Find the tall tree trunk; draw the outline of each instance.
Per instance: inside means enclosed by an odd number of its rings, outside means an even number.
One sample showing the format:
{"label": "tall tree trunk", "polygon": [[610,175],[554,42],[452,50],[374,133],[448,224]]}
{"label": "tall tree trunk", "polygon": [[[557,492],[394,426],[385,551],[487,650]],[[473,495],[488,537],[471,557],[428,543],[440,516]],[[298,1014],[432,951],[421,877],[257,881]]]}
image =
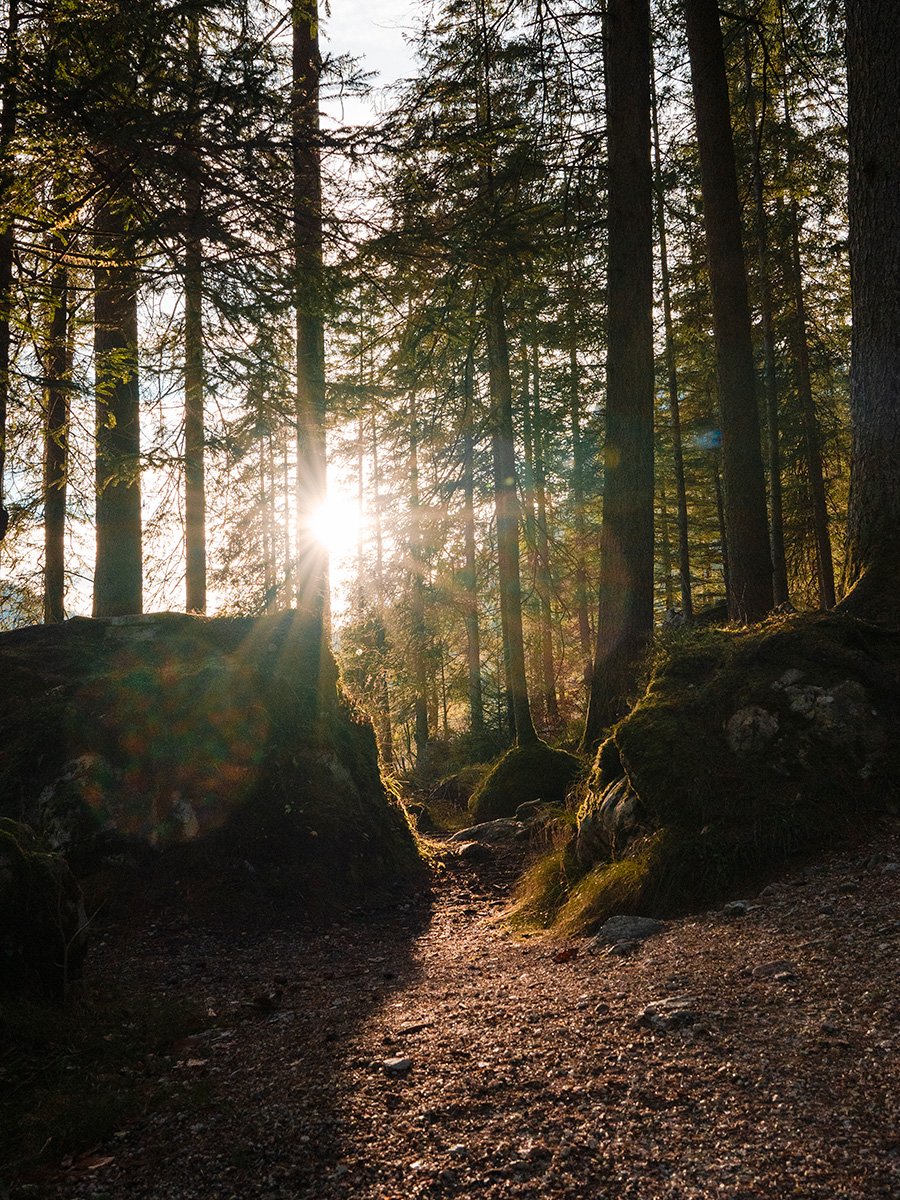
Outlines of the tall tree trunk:
{"label": "tall tree trunk", "polygon": [[848,64],[850,177],[849,200],[852,310],[851,422],[852,434],[847,582],[853,589],[849,605],[897,623],[897,573],[900,568],[900,204],[900,73],[896,51],[900,41],[900,7],[891,0],[847,0],[847,56]]}
{"label": "tall tree trunk", "polygon": [[537,741],[528,698],[522,612],[519,543],[519,508],[516,484],[515,453],[512,407],[512,389],[502,286],[496,281],[491,285],[486,302],[486,327],[489,373],[492,402],[491,415],[494,449],[494,482],[501,612],[509,674],[510,693],[515,725],[515,736],[518,745],[526,745]]}
{"label": "tall tree trunk", "polygon": [[762,619],[773,606],[772,574],[750,316],[726,72],[717,0],[685,0],[685,8],[700,159],[708,264],[711,285],[723,453],[725,515],[730,561],[729,613],[732,619],[746,622]]}
{"label": "tall tree trunk", "polygon": [[522,381],[520,404],[522,443],[524,454],[522,462],[522,495],[524,511],[524,534],[527,553],[527,581],[523,603],[523,615],[532,634],[526,641],[530,680],[529,689],[533,719],[537,728],[544,729],[547,717],[542,686],[542,637],[543,631],[537,587],[538,561],[534,450],[530,388],[530,364],[527,345],[523,340],[520,362]]}
{"label": "tall tree trunk", "polygon": [[651,60],[651,87],[652,127],[654,151],[655,197],[656,216],[659,245],[665,343],[665,359],[675,475],[679,578],[682,612],[685,620],[689,622],[693,619],[693,603],[691,586],[687,499],[683,454],[679,388],[671,299],[671,284],[668,257],[668,251],[657,98],[655,82],[655,68]]}
{"label": "tall tree trunk", "polygon": [[752,144],[752,171],[759,299],[764,351],[764,383],[766,407],[769,480],[769,522],[774,604],[788,603],[789,598],[784,536],[780,441],[780,423],[775,351],[774,317],[770,282],[768,232],[764,198],[764,185],[761,156],[762,146],[762,130],[757,119],[749,33],[744,34],[744,57],[748,123]]}
{"label": "tall tree trunk", "polygon": [[372,486],[374,490],[375,576],[375,592],[376,614],[375,645],[378,658],[378,698],[376,726],[380,753],[385,764],[392,767],[394,760],[393,737],[389,688],[386,666],[387,643],[385,625],[385,604],[383,538],[381,502],[381,483],[378,444],[377,419],[373,414],[372,443]]}
{"label": "tall tree trunk", "polygon": [[533,410],[532,431],[534,466],[534,484],[536,504],[536,586],[540,607],[541,684],[547,721],[552,728],[559,727],[560,717],[556,687],[556,673],[553,644],[552,585],[544,447],[544,424],[541,397],[541,381],[539,347],[535,338],[533,349],[532,375],[533,379]]}
{"label": "tall tree trunk", "polygon": [[[0,211],[0,544],[5,538],[9,522],[9,515],[5,502],[5,483],[7,448],[7,418],[10,387],[11,343],[11,316],[13,305],[13,274],[15,235],[12,213]],[[19,9],[18,0],[8,0],[7,46],[0,118],[0,202],[9,195],[9,187],[15,179],[12,146],[16,133],[18,110],[18,74],[19,60],[18,27]]]}
{"label": "tall tree trunk", "polygon": [[429,735],[427,645],[424,550],[420,499],[418,453],[418,413],[416,392],[410,392],[409,418],[409,550],[411,574],[411,635],[415,697],[415,723],[416,769],[421,773],[426,766]]}
{"label": "tall tree trunk", "polygon": [[[190,152],[185,191],[186,242],[184,267],[185,327],[184,331],[185,445],[185,484],[186,611],[205,614],[207,599],[205,465],[202,299],[203,275],[202,242],[202,190],[198,149],[194,145]],[[192,76],[199,75],[201,63],[198,16],[189,17],[187,53]],[[196,117],[192,123],[192,136],[199,134]]]}
{"label": "tall tree trunk", "polygon": [[721,469],[718,459],[713,464],[713,477],[717,519],[719,533],[723,581],[727,597],[730,593],[731,585],[729,547],[727,530],[723,482]]}
{"label": "tall tree trunk", "polygon": [[474,346],[470,344],[464,368],[463,464],[463,525],[465,562],[462,576],[467,652],[468,699],[470,716],[470,730],[475,736],[484,733],[484,710],[481,668],[481,642],[478,609],[477,573],[474,498]]}
{"label": "tall tree trunk", "polygon": [[609,214],[607,404],[597,643],[584,737],[585,747],[594,746],[604,729],[623,714],[640,659],[652,635],[654,555],[653,421],[654,373],[653,334],[653,191],[651,162],[650,43],[650,0],[609,0],[606,24],[606,62]]}
{"label": "tall tree trunk", "polygon": [[808,344],[808,334],[799,239],[799,215],[797,203],[792,200],[789,214],[791,239],[789,273],[794,311],[794,370],[803,423],[805,452],[816,554],[816,571],[819,605],[824,611],[833,608],[836,601],[834,571],[819,424],[813,395]]}
{"label": "tall tree trunk", "polygon": [[[836,602],[834,570],[819,426],[813,394],[808,345],[808,334],[800,242],[800,212],[796,195],[791,195],[788,216],[790,238],[788,276],[788,288],[793,301],[794,317],[792,334],[795,379],[802,416],[812,521],[816,548],[816,574],[820,609],[833,608]],[[787,66],[787,46],[784,6],[780,1],[779,11],[785,67],[783,102],[788,148],[793,144],[793,113]],[[788,177],[791,184],[792,154],[788,150]]]}
{"label": "tall tree trunk", "polygon": [[578,358],[578,339],[574,272],[570,261],[568,265],[568,291],[566,324],[569,367],[569,412],[573,459],[572,478],[572,495],[575,541],[575,601],[585,686],[590,687],[593,661],[593,638],[589,612],[588,577],[586,561],[585,496],[585,454],[581,422],[580,372]]}
{"label": "tall tree trunk", "polygon": [[319,146],[319,83],[321,64],[318,40],[318,6],[316,0],[293,0],[292,89],[293,224],[296,322],[296,379],[298,552],[296,578],[298,607],[320,627],[324,643],[329,616],[327,552],[315,535],[312,517],[326,500],[325,384],[322,276],[323,253],[321,172]]}
{"label": "tall tree trunk", "polygon": [[659,468],[657,472],[657,500],[659,515],[659,535],[658,539],[662,564],[666,612],[671,612],[674,608],[675,595],[674,586],[672,553],[670,535],[668,501],[665,479],[665,472]]}
{"label": "tall tree trunk", "polygon": [[[98,262],[94,272],[94,341],[96,421],[96,556],[93,611],[97,618],[141,613],[142,609],[142,542],[140,474],[140,413],[138,367],[137,271],[130,227],[132,203],[128,182],[117,192],[109,191],[99,200],[95,213],[95,250]],[[115,178],[114,168],[106,173]]]}
{"label": "tall tree trunk", "polygon": [[55,261],[51,285],[49,332],[46,362],[43,492],[44,506],[44,623],[57,623],[65,620],[65,536],[69,433],[69,393],[72,370],[72,340],[70,336],[68,272],[63,260],[65,241],[55,236],[51,243],[51,254]]}

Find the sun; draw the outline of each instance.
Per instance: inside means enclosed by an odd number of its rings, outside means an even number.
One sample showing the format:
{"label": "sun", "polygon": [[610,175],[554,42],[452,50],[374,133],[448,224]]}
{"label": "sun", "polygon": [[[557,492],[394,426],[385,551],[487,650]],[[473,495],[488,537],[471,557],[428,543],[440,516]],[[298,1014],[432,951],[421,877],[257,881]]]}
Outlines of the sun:
{"label": "sun", "polygon": [[315,541],[327,551],[332,568],[339,567],[358,554],[363,527],[357,499],[337,489],[329,490],[328,496],[309,516],[309,529]]}

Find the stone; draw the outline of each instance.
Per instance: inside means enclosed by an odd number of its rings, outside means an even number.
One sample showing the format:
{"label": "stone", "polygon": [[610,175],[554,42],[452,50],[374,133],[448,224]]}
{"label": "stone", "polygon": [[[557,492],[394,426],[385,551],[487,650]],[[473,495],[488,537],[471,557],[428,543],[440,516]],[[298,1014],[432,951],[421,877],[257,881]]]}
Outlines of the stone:
{"label": "stone", "polygon": [[463,861],[475,863],[491,861],[495,855],[488,845],[475,841],[456,843],[455,857]]}
{"label": "stone", "polygon": [[402,1076],[408,1073],[411,1069],[413,1065],[412,1059],[405,1057],[391,1057],[382,1061],[382,1066],[387,1074],[393,1076]]}
{"label": "stone", "polygon": [[640,801],[627,776],[622,776],[607,787],[597,801],[579,815],[576,845],[576,853],[580,862],[587,864],[617,857],[641,831],[642,817]]}
{"label": "stone", "polygon": [[790,960],[775,960],[767,963],[759,964],[752,969],[751,974],[753,979],[761,979],[772,978],[778,980],[795,978],[796,964]]}
{"label": "stone", "polygon": [[478,824],[452,834],[449,840],[453,842],[480,842],[489,844],[513,840],[523,829],[522,823],[513,818],[498,818],[498,819]]}
{"label": "stone", "polygon": [[740,757],[747,757],[758,754],[765,750],[777,734],[779,728],[778,717],[759,705],[749,705],[737,711],[726,723],[726,736],[730,749]]}
{"label": "stone", "polygon": [[666,927],[663,922],[650,918],[623,914],[610,917],[600,928],[592,941],[592,945],[599,948],[622,942],[639,941],[663,931]]}
{"label": "stone", "polygon": [[651,1002],[644,1008],[639,1021],[655,1030],[666,1031],[694,1026],[700,1021],[699,1000],[696,996],[681,996],[666,997]]}
{"label": "stone", "polygon": [[551,806],[542,799],[536,799],[520,804],[517,808],[515,814],[515,820],[522,823],[526,823],[534,820],[545,810]]}

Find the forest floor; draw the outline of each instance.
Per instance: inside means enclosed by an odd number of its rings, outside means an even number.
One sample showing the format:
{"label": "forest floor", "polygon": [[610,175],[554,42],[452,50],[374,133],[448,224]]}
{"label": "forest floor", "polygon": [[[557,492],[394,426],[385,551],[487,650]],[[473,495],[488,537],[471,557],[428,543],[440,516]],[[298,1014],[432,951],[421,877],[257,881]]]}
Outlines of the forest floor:
{"label": "forest floor", "polygon": [[[314,932],[293,927],[205,929],[172,912],[141,931],[108,927],[92,957],[92,974],[126,982],[151,1004],[173,992],[200,1002],[208,1015],[204,1029],[135,1065],[139,1085],[166,1099],[85,1153],[11,1185],[9,1196],[50,1200],[213,1200],[456,1197],[810,1198],[858,1200],[900,1196],[900,826],[896,821],[870,845],[805,866],[764,889],[736,920],[715,912],[673,921],[631,955],[591,954],[586,940],[566,944],[512,933],[500,919],[517,863],[503,860],[476,867],[455,862],[438,871],[432,892],[394,910]],[[644,1015],[649,1004],[684,998],[652,1021]]]}

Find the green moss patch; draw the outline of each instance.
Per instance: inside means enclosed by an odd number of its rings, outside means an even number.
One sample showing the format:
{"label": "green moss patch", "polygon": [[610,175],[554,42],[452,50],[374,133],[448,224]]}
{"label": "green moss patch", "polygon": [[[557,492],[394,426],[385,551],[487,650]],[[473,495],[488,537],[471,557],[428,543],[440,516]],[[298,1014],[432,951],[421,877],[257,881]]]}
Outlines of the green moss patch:
{"label": "green moss patch", "polygon": [[711,904],[776,871],[796,853],[843,843],[864,829],[895,793],[900,773],[900,635],[838,613],[776,620],[748,630],[719,630],[670,636],[659,643],[645,695],[601,746],[582,790],[578,834],[564,850],[564,888],[548,872],[543,897],[532,887],[528,900],[531,910],[570,932],[594,926],[617,912],[660,917]]}
{"label": "green moss patch", "polygon": [[583,769],[582,761],[565,751],[552,748],[544,742],[539,741],[533,744],[512,748],[497,762],[471,796],[469,808],[475,823],[514,815],[520,803],[541,799],[549,805],[564,805],[570,788]]}

